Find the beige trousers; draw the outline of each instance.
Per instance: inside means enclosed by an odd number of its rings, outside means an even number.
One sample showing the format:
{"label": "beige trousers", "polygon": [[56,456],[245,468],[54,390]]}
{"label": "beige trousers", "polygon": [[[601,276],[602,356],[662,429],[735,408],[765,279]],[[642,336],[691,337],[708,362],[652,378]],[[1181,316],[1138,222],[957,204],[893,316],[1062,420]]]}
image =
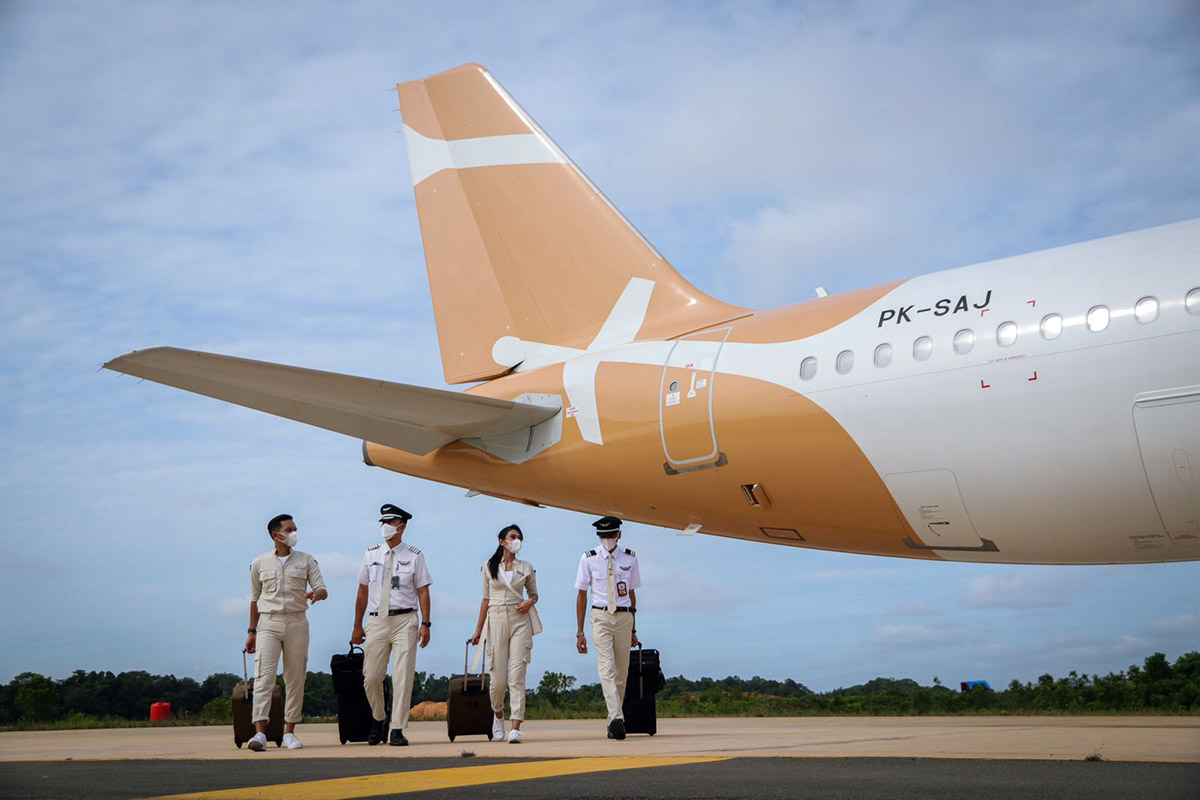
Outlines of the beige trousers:
{"label": "beige trousers", "polygon": [[510,719],[523,721],[526,695],[526,672],[531,656],[533,634],[529,614],[517,612],[515,605],[489,606],[487,617],[487,654],[490,667],[490,698],[493,712],[503,711],[505,689],[509,691],[510,705]]}
{"label": "beige trousers", "polygon": [[609,719],[623,718],[622,706],[628,675],[634,618],[633,613],[618,613],[610,614],[603,610],[591,609],[591,621],[592,635],[597,657],[598,671]]}
{"label": "beige trousers", "polygon": [[309,644],[309,625],[305,613],[267,612],[260,614],[257,629],[255,680],[253,690],[253,722],[269,721],[271,700],[281,654],[284,662],[283,675],[286,686],[284,719],[286,723],[301,723]]}
{"label": "beige trousers", "polygon": [[393,655],[392,668],[392,700],[391,729],[404,729],[408,722],[417,648],[418,614],[411,612],[401,615],[368,617],[365,624],[364,657],[364,687],[375,720],[385,719],[385,700],[382,682],[387,673],[389,654]]}

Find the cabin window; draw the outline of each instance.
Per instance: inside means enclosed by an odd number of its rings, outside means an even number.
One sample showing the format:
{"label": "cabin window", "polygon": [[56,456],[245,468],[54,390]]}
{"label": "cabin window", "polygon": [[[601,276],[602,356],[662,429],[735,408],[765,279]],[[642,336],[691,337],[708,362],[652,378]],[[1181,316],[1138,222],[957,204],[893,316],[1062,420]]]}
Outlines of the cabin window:
{"label": "cabin window", "polygon": [[933,343],[931,338],[927,336],[923,336],[914,341],[913,350],[913,356],[916,361],[923,361],[929,359],[932,353]]}
{"label": "cabin window", "polygon": [[956,333],[953,344],[955,353],[962,355],[968,354],[973,348],[975,341],[975,333],[967,328]]}
{"label": "cabin window", "polygon": [[1010,346],[1016,342],[1018,337],[1018,327],[1015,322],[1009,321],[998,326],[996,335],[997,343],[1001,346],[1006,347]]}
{"label": "cabin window", "polygon": [[836,359],[835,368],[837,373],[843,375],[848,373],[852,370],[854,362],[854,351],[846,350],[839,353]]}
{"label": "cabin window", "polygon": [[1144,297],[1137,302],[1134,308],[1134,312],[1136,320],[1142,324],[1153,322],[1159,316],[1159,304],[1156,298],[1152,297]]}
{"label": "cabin window", "polygon": [[1089,329],[1094,332],[1102,331],[1107,328],[1110,320],[1110,313],[1108,308],[1104,306],[1097,306],[1088,311],[1086,322]]}
{"label": "cabin window", "polygon": [[1052,340],[1060,336],[1063,330],[1063,320],[1061,316],[1057,314],[1050,314],[1043,318],[1040,325],[1040,329],[1042,337],[1047,340]]}
{"label": "cabin window", "polygon": [[877,368],[882,368],[887,366],[891,363],[893,355],[893,347],[888,343],[882,343],[875,348],[874,355],[874,363]]}
{"label": "cabin window", "polygon": [[810,380],[815,376],[817,369],[817,359],[814,357],[806,357],[801,363],[799,373],[802,380]]}
{"label": "cabin window", "polygon": [[1194,315],[1200,315],[1200,288],[1194,288],[1186,295],[1185,306],[1188,313]]}

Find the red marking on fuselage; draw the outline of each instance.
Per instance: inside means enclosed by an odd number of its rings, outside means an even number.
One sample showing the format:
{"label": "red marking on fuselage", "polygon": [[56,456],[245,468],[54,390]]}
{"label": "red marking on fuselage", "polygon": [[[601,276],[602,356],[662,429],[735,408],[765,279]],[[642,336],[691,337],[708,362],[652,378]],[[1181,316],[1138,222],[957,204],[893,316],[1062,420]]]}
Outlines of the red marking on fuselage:
{"label": "red marking on fuselage", "polygon": [[981,383],[981,389],[991,388],[991,384],[986,384],[981,378],[980,385]]}
{"label": "red marking on fuselage", "polygon": [[1038,375],[1037,371],[1034,371],[1033,376],[1027,379],[1029,381],[1037,381],[1038,379]]}
{"label": "red marking on fuselage", "polygon": [[984,314],[986,314],[989,309],[985,308],[986,309],[982,309],[980,314],[982,318]]}
{"label": "red marking on fuselage", "polygon": [[1028,304],[1032,305],[1030,306],[1036,308],[1036,300],[1031,300],[1027,301],[1027,305]]}

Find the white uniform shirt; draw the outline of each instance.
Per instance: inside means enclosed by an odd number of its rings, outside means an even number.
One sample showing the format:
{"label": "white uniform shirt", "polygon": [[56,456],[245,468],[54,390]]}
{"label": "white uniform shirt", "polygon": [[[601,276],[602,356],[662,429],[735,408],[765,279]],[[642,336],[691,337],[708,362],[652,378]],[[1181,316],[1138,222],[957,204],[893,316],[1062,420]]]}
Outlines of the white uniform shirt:
{"label": "white uniform shirt", "polygon": [[[432,579],[421,551],[402,542],[393,549],[390,609],[418,607],[417,589],[431,585]],[[358,584],[368,586],[367,613],[377,612],[380,605],[383,572],[389,549],[384,543],[368,548],[363,560],[358,577]]]}
{"label": "white uniform shirt", "polygon": [[[575,585],[576,590],[590,591],[591,606],[607,607],[607,572],[609,559],[613,559],[614,594],[617,607],[631,607],[630,593],[641,586],[640,573],[637,557],[633,551],[619,546],[611,553],[601,546],[594,550],[585,551],[580,560]],[[620,590],[622,581],[625,585],[625,593],[622,597]]]}

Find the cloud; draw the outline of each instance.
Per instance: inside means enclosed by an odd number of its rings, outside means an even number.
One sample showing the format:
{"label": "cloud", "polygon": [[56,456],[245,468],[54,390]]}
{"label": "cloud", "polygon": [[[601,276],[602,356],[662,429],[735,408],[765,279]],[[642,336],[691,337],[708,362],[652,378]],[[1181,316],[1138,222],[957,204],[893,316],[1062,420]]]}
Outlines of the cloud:
{"label": "cloud", "polygon": [[338,552],[325,552],[314,555],[320,567],[322,575],[327,585],[334,585],[334,583],[349,585],[356,583],[362,562],[362,556],[357,557]]}
{"label": "cloud", "polygon": [[877,649],[888,651],[904,651],[910,648],[921,648],[945,646],[961,642],[962,636],[952,628],[915,624],[880,625],[875,631],[872,643]]}
{"label": "cloud", "polygon": [[897,601],[888,607],[888,613],[900,616],[921,616],[934,615],[944,613],[944,609],[937,608],[930,605],[923,599],[919,598]]}
{"label": "cloud", "polygon": [[978,608],[1043,608],[1068,605],[1078,593],[1079,581],[1061,571],[1054,572],[1030,571],[981,576],[967,580],[963,599],[967,605]]}
{"label": "cloud", "polygon": [[1185,613],[1181,613],[1176,616],[1158,619],[1152,622],[1147,626],[1149,631],[1158,636],[1174,639],[1178,638],[1187,639],[1193,642],[1200,641],[1200,615]]}
{"label": "cloud", "polygon": [[250,595],[242,595],[244,596],[227,597],[218,600],[216,604],[216,610],[219,617],[225,619],[231,619],[244,616],[248,617],[249,611]]}

